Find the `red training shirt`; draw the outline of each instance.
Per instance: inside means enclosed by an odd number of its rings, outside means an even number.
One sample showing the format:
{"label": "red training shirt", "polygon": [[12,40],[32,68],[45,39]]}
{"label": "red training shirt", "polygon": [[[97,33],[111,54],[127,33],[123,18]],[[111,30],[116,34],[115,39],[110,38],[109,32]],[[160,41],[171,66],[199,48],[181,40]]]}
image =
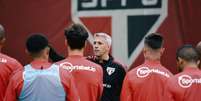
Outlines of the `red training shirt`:
{"label": "red training shirt", "polygon": [[22,69],[23,67],[17,60],[8,56],[4,54],[0,53],[0,101],[3,101],[7,86],[8,86],[9,80],[12,73],[19,69]]}
{"label": "red training shirt", "polygon": [[[74,83],[74,79],[72,75],[73,74],[71,74],[67,71],[61,68],[59,68],[59,70],[61,82],[65,91],[67,95],[66,97],[66,101],[79,101],[79,96],[77,92],[77,90]],[[18,97],[20,96],[22,89],[24,81],[23,80],[23,71],[25,70],[20,70],[22,71],[19,71],[14,75],[13,76],[11,79],[6,92],[5,99],[4,101],[18,101]],[[37,60],[35,60],[30,63],[33,68],[38,69],[47,69],[51,67],[49,66],[53,65],[47,61]]]}
{"label": "red training shirt", "polygon": [[164,101],[201,101],[201,72],[198,68],[194,68],[188,67],[184,69],[184,71],[170,78],[167,82],[166,88],[164,93],[165,93]]}
{"label": "red training shirt", "polygon": [[98,65],[86,59],[85,57],[77,55],[71,55],[73,56],[69,56],[68,58],[57,63],[58,64],[63,68],[68,71],[71,72],[75,79],[75,83],[78,90],[79,95],[80,97],[80,101],[99,101],[101,97],[103,88],[103,73],[102,68]]}
{"label": "red training shirt", "polygon": [[124,80],[124,81],[121,94],[121,101],[161,101],[163,94],[162,94],[164,89],[165,83],[168,78],[172,76],[172,73],[167,70],[166,68],[161,65],[159,61],[145,61],[145,63],[135,68],[129,72],[127,74]]}

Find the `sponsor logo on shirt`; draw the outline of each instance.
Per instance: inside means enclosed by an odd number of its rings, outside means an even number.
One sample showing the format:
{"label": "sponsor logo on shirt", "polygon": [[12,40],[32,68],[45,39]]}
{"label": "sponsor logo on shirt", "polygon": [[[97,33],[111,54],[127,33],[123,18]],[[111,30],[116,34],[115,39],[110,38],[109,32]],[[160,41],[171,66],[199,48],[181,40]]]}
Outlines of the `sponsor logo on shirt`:
{"label": "sponsor logo on shirt", "polygon": [[103,84],[103,87],[107,88],[111,88],[112,86],[109,84]]}
{"label": "sponsor logo on shirt", "polygon": [[72,72],[74,70],[83,70],[87,71],[96,72],[96,68],[90,66],[76,65],[72,65],[72,64],[68,62],[63,62],[65,63],[61,63],[60,66],[61,67],[64,69],[69,70],[67,71]]}
{"label": "sponsor logo on shirt", "polygon": [[137,75],[137,77],[143,78],[147,77],[150,73],[155,73],[160,75],[165,76],[169,78],[171,76],[169,74],[158,69],[150,69],[147,67],[140,67],[142,68],[138,68],[136,73]]}
{"label": "sponsor logo on shirt", "polygon": [[0,58],[0,62],[3,63],[7,63],[7,60],[4,58]]}
{"label": "sponsor logo on shirt", "polygon": [[106,70],[109,76],[110,75],[111,75],[115,72],[115,68],[109,67],[108,66]]}
{"label": "sponsor logo on shirt", "polygon": [[7,63],[7,59],[3,58],[0,58],[0,62],[3,63]]}
{"label": "sponsor logo on shirt", "polygon": [[192,79],[192,77],[188,75],[182,75],[178,77],[178,83],[182,88],[186,88],[190,87],[193,83],[197,84],[201,84],[201,78],[196,79]]}

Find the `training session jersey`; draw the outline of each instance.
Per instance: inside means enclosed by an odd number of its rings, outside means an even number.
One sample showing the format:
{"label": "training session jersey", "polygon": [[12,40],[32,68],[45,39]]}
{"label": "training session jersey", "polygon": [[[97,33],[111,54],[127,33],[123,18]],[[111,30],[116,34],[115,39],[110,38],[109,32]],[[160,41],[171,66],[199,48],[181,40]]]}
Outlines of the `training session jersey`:
{"label": "training session jersey", "polygon": [[49,63],[48,61],[34,60],[34,61],[24,67],[24,70],[19,71],[14,75],[13,76],[10,81],[6,92],[5,99],[4,101],[79,101],[79,96],[76,88],[74,83],[74,79],[73,77],[68,71],[64,70],[57,65]]}
{"label": "training session jersey", "polygon": [[63,60],[58,62],[57,64],[58,64],[64,69],[68,71],[73,75],[75,80],[75,84],[78,90],[78,92],[80,96],[80,100],[83,101],[99,101],[101,97],[103,88],[102,81],[103,76],[103,72],[100,66],[86,59],[85,57],[77,55],[73,55]]}
{"label": "training session jersey", "polygon": [[172,73],[168,71],[165,67],[162,66],[159,61],[145,61],[145,63],[135,68],[126,74],[123,85],[121,95],[121,101],[164,101],[162,100],[164,88],[166,82],[172,75]]}
{"label": "training session jersey", "polygon": [[86,58],[102,66],[103,72],[103,85],[104,87],[102,96],[101,101],[120,101],[120,95],[123,82],[124,78],[126,74],[126,66],[118,62],[111,56],[110,55],[108,60],[103,60],[105,61],[101,62],[94,56],[90,56]]}
{"label": "training session jersey", "polygon": [[17,60],[8,56],[4,54],[0,53],[0,101],[4,101],[3,100],[5,93],[7,87],[9,82],[10,77],[12,74],[13,73],[17,70],[20,69],[24,68],[23,67]]}
{"label": "training session jersey", "polygon": [[201,72],[198,68],[194,68],[188,67],[184,69],[184,71],[170,78],[167,82],[164,93],[164,101],[201,101]]}

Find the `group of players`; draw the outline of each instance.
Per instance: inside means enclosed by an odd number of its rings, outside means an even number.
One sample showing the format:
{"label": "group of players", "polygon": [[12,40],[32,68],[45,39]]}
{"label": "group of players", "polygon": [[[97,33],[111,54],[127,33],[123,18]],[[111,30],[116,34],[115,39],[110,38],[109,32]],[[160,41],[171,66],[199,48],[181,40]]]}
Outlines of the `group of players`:
{"label": "group of players", "polygon": [[[65,41],[68,53],[68,57],[64,57],[58,54],[54,51],[45,35],[37,33],[29,36],[26,41],[26,46],[27,54],[33,59],[30,63],[24,66],[23,66],[16,60],[0,52],[0,101],[201,101],[201,77],[201,72],[199,69],[200,59],[201,43],[197,44],[197,49],[190,45],[184,45],[177,50],[176,56],[178,68],[181,72],[173,76],[174,75],[160,63],[161,56],[165,50],[163,38],[159,33],[152,33],[145,37],[144,42],[143,54],[145,61],[143,64],[127,72],[127,67],[123,64],[115,60],[110,54],[110,50],[112,41],[110,36],[105,33],[95,33],[94,36],[93,48],[94,52],[94,56],[84,56],[84,50],[88,37],[88,33],[82,25],[78,24],[73,24],[66,29],[65,29],[64,33],[66,41]],[[4,27],[0,24],[0,50],[4,46],[5,38],[5,32]]]}

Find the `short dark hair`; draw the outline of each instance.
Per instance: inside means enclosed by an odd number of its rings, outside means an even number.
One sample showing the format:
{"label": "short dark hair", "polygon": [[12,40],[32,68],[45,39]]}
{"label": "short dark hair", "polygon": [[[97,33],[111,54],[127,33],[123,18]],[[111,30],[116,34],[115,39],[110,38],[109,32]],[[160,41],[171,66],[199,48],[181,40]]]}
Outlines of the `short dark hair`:
{"label": "short dark hair", "polygon": [[162,47],[163,43],[163,37],[157,33],[151,33],[151,34],[145,37],[145,39],[144,43],[149,47],[152,49],[158,49]]}
{"label": "short dark hair", "polygon": [[31,53],[37,53],[44,49],[44,48],[48,47],[48,40],[45,35],[44,35],[40,33],[35,33],[37,34],[34,34],[28,37],[27,41],[26,42],[26,46],[27,50]]}
{"label": "short dark hair", "polygon": [[4,28],[0,23],[0,40],[4,38],[5,36],[5,32]]}
{"label": "short dark hair", "polygon": [[67,40],[68,44],[71,49],[82,49],[85,45],[85,41],[87,40],[88,36],[89,36],[87,31],[86,30],[82,25],[78,24],[74,24],[72,25],[67,29],[65,29],[65,36]]}
{"label": "short dark hair", "polygon": [[191,45],[190,44],[186,44],[186,45],[181,46],[183,47],[178,48],[177,52],[176,53],[176,58],[178,61],[178,57],[179,58],[183,59],[189,62],[195,62],[199,61],[199,54],[195,48]]}

